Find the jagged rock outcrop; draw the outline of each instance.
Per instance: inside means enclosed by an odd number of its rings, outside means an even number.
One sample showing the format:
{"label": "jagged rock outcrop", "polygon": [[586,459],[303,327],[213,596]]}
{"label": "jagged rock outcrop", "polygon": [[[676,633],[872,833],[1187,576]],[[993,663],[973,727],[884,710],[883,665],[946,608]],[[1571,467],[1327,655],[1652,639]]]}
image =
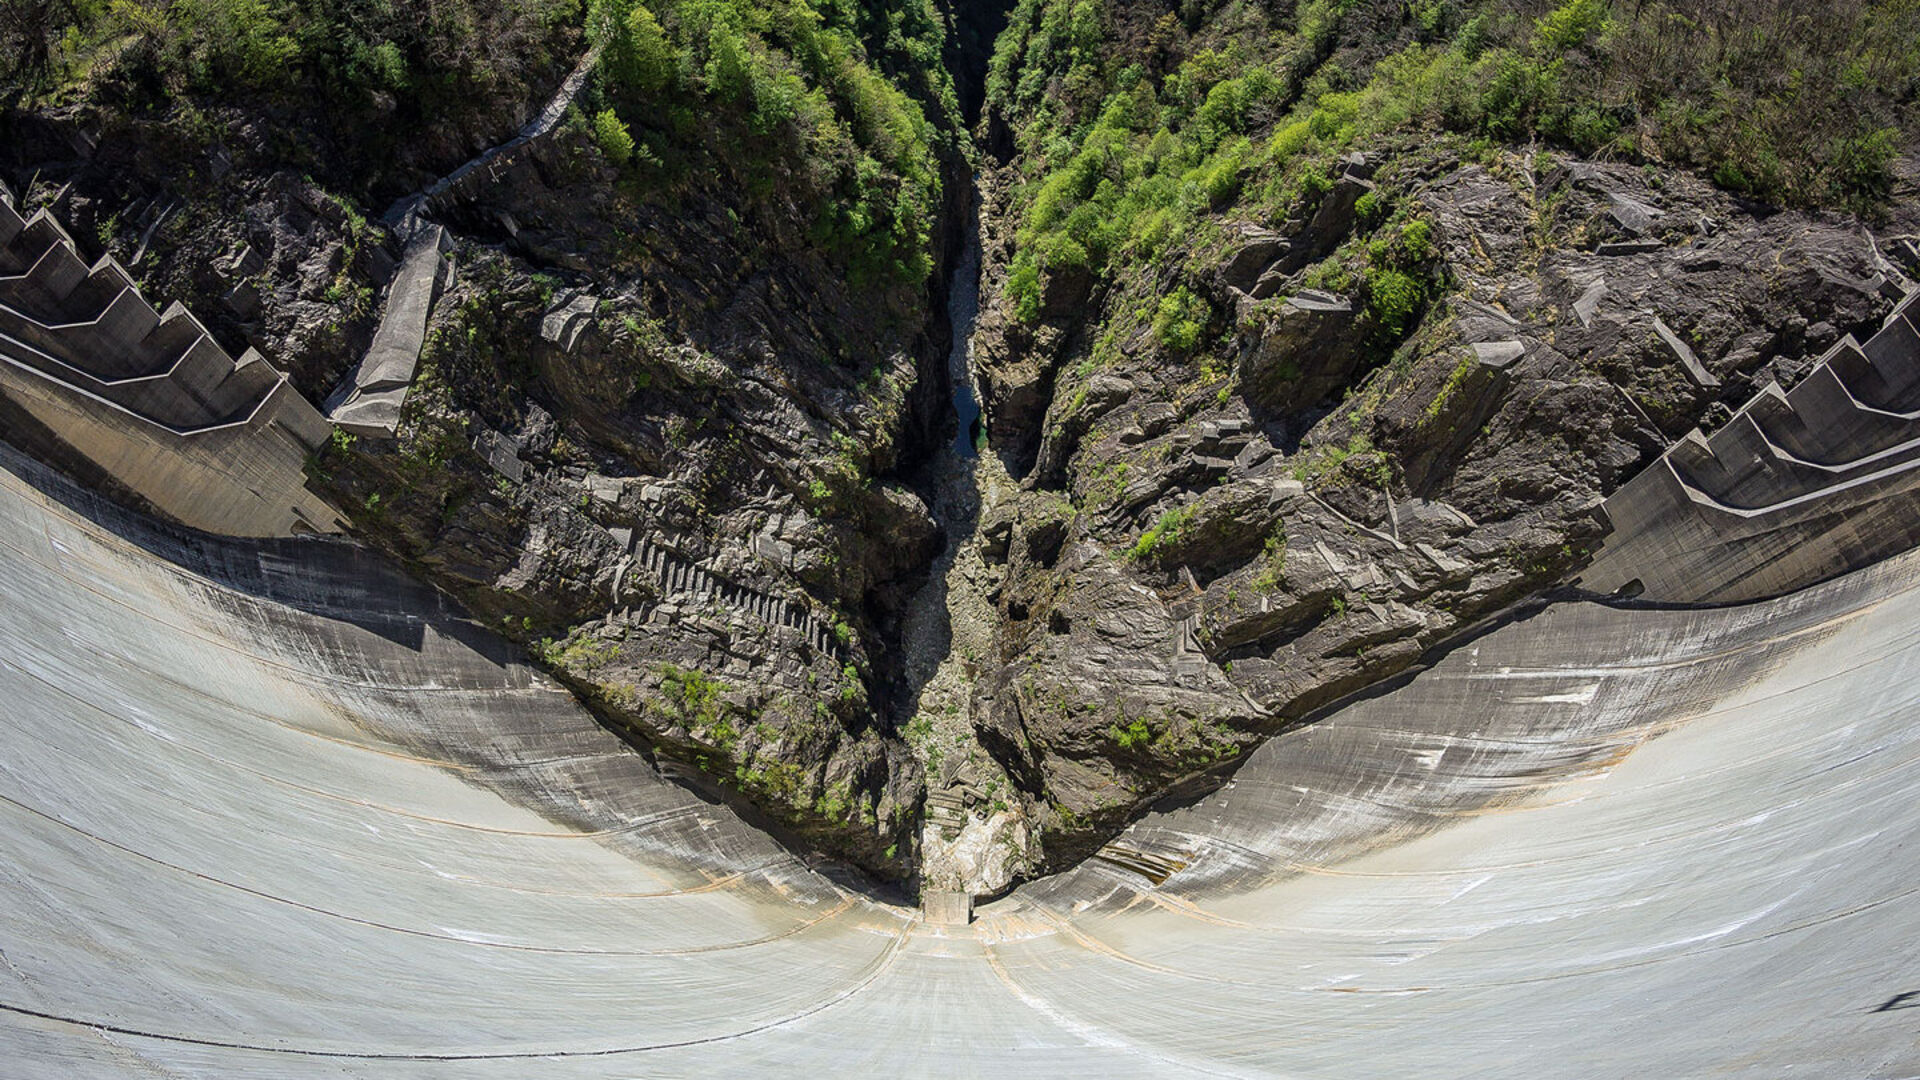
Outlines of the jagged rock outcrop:
{"label": "jagged rock outcrop", "polygon": [[[877,630],[939,534],[924,505],[885,474],[931,423],[933,386],[922,383],[910,350],[878,358],[865,373],[833,362],[819,325],[798,324],[768,293],[800,294],[798,267],[726,281],[740,260],[714,255],[675,288],[740,290],[710,327],[673,321],[704,308],[696,293],[634,294],[616,264],[547,295],[524,261],[468,244],[456,253],[462,276],[437,306],[396,444],[365,444],[324,461],[349,501],[378,500],[364,527],[458,593],[484,619],[530,641],[564,679],[647,746],[715,772],[811,841],[897,875],[908,864],[920,783],[911,755],[889,737],[881,693],[891,656]],[[600,231],[597,207],[570,219],[588,245]],[[534,200],[521,181],[507,183],[496,198]],[[717,227],[700,243],[727,244]],[[853,318],[851,307],[814,318]]]}
{"label": "jagged rock outcrop", "polygon": [[[1812,214],[1753,212],[1695,177],[1516,152],[1482,164],[1411,146],[1381,145],[1365,192],[1430,233],[1437,295],[1409,341],[1387,338],[1374,308],[1307,284],[1352,277],[1364,243],[1382,243],[1379,205],[1370,225],[1332,194],[1352,175],[1341,162],[1321,204],[1285,228],[1233,227],[1179,259],[1192,275],[1146,283],[1149,297],[1181,284],[1235,315],[1214,351],[1232,366],[1165,347],[1143,328],[1121,350],[1095,355],[1095,341],[1134,304],[1136,284],[1116,281],[1077,314],[1051,313],[1022,326],[1004,310],[982,319],[999,338],[980,351],[988,384],[1050,387],[1028,487],[982,543],[1002,572],[997,668],[978,690],[979,737],[1020,785],[1050,866],[1088,854],[1145,801],[1216,774],[1257,740],[1415,663],[1429,646],[1567,575],[1602,539],[1601,500],[1695,423],[1719,424],[1760,386],[1796,384],[1847,331],[1871,331],[1901,293],[1901,281],[1857,222]],[[1017,434],[1004,444],[1018,466]]]}
{"label": "jagged rock outcrop", "polygon": [[[687,763],[814,845],[894,879],[909,876],[921,793],[918,766],[891,730],[898,661],[886,633],[942,533],[904,478],[945,419],[944,322],[924,293],[965,193],[952,95],[943,75],[903,63],[910,49],[941,39],[932,17],[877,32],[856,21],[811,27],[814,43],[833,37],[832,64],[803,74],[826,94],[785,119],[705,77],[706,33],[666,24],[691,59],[668,90],[635,71],[627,18],[559,6],[535,24],[516,8],[390,34],[371,24],[293,42],[290,71],[257,73],[272,86],[160,78],[140,93],[112,80],[170,71],[177,54],[101,49],[100,79],[22,115],[4,114],[0,170],[133,261],[143,275],[207,311],[214,337],[269,352],[312,401],[328,395],[343,432],[313,456],[313,476],[352,518],[358,537],[393,554],[532,650],[644,749]],[[383,69],[340,71],[330,41],[379,33]],[[343,149],[329,124],[382,102],[390,122]],[[751,60],[787,74],[794,43],[776,34],[751,45]],[[315,27],[331,17],[324,7],[260,16]],[[446,116],[427,133],[413,108],[428,100]],[[83,12],[86,34],[108,28]]]}
{"label": "jagged rock outcrop", "polygon": [[890,730],[896,653],[884,632],[942,538],[923,501],[897,478],[940,434],[944,411],[941,329],[909,286],[850,286],[797,222],[775,217],[767,234],[741,231],[736,191],[709,190],[671,208],[631,196],[577,121],[525,137],[408,210],[446,223],[462,273],[420,323],[418,367],[404,384],[356,387],[363,403],[406,393],[394,444],[367,442],[323,462],[347,501],[365,505],[364,530],[458,593],[483,618],[522,638],[611,722],[651,749],[697,765],[805,839],[893,877],[912,865],[921,787],[917,763]]}

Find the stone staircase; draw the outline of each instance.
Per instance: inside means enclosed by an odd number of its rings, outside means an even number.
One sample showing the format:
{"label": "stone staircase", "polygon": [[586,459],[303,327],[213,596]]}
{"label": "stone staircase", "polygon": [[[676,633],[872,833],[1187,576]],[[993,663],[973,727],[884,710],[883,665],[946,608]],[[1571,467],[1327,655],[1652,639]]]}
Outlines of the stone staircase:
{"label": "stone staircase", "polygon": [[452,286],[454,271],[449,234],[429,219],[449,201],[495,182],[500,171],[513,163],[516,154],[556,129],[598,63],[600,47],[595,45],[584,54],[544,107],[509,140],[485,150],[437,181],[393,204],[382,219],[404,246],[400,264],[386,290],[380,322],[368,351],[354,371],[329,395],[326,405],[330,421],[361,438],[389,439],[396,436],[401,414],[426,343],[429,319],[441,295]]}
{"label": "stone staircase", "polygon": [[816,651],[844,663],[846,650],[833,630],[801,605],[726,579],[695,562],[626,528],[608,530],[626,550],[625,560],[617,570],[616,581],[626,581],[635,570],[651,582],[663,599],[686,599],[716,603],[736,611],[752,622],[795,631]]}
{"label": "stone staircase", "polygon": [[1771,383],[1712,435],[1691,432],[1605,502],[1604,512],[1612,531],[1578,584],[1595,591],[1625,593],[1668,602],[1736,602],[1783,594],[1905,550],[1920,540],[1920,293],[1905,299],[1864,344],[1849,336],[1828,350],[1811,374],[1789,392]]}
{"label": "stone staircase", "polygon": [[45,209],[22,218],[8,193],[0,188],[0,392],[77,452],[168,516],[205,531],[244,536],[271,536],[342,530],[337,512],[305,488],[304,459],[331,436],[331,427],[277,370],[250,348],[236,360],[217,344],[194,315],[178,302],[159,312],[141,296],[130,274],[112,258],[85,263],[74,240]]}

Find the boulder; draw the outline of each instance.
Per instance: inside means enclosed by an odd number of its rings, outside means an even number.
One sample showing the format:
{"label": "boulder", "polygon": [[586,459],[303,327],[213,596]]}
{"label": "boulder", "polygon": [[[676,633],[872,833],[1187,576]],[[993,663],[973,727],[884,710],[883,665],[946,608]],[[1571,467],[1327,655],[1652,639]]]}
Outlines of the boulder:
{"label": "boulder", "polygon": [[1348,299],[1322,292],[1306,291],[1281,300],[1263,302],[1248,320],[1252,327],[1242,335],[1238,364],[1241,390],[1250,404],[1258,411],[1277,416],[1315,405],[1341,386],[1360,359],[1362,335],[1358,317]]}

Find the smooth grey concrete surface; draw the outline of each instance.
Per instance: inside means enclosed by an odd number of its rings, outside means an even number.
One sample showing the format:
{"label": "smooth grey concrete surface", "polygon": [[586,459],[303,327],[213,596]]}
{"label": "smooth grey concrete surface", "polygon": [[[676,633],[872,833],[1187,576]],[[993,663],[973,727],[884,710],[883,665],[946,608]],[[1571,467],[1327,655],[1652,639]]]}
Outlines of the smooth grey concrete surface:
{"label": "smooth grey concrete surface", "polygon": [[344,430],[369,437],[391,438],[395,433],[426,339],[428,321],[443,284],[443,257],[451,242],[442,226],[429,224],[412,234],[385,301],[380,323],[366,355],[329,401],[329,419]]}
{"label": "smooth grey concrete surface", "polygon": [[24,220],[0,193],[0,393],[45,427],[71,451],[175,519],[209,531],[242,536],[283,536],[298,532],[338,532],[343,527],[335,510],[305,488],[304,459],[330,436],[331,428],[281,374],[250,348],[236,361],[217,344],[193,315],[178,303],[158,312],[140,295],[129,274],[109,257],[89,266],[82,261],[72,238],[43,209]]}
{"label": "smooth grey concrete surface", "polygon": [[[1920,293],[1904,300],[1865,344],[1846,337],[1790,392],[1770,383],[1712,435],[1692,431],[1607,499],[1603,508],[1611,531],[1578,582],[1603,594],[1624,591],[1665,602],[1741,602],[1781,595],[1913,547],[1920,539],[1920,321]],[[1676,349],[1686,348],[1661,325],[1657,327]]]}
{"label": "smooth grey concrete surface", "polygon": [[1909,555],[1775,602],[1709,610],[1629,610],[1569,602],[1461,644],[1420,676],[1262,747],[1218,794],[1146,818],[1084,866],[980,907],[971,926],[940,926],[837,885],[717,806],[663,779],[503,647],[360,549],[335,541],[226,542],[147,526],[0,451],[0,1029],[0,1078],[929,1076],[934,1077],[1907,1077],[1920,1075],[1920,1009],[1885,1008],[1919,987],[1920,561]]}

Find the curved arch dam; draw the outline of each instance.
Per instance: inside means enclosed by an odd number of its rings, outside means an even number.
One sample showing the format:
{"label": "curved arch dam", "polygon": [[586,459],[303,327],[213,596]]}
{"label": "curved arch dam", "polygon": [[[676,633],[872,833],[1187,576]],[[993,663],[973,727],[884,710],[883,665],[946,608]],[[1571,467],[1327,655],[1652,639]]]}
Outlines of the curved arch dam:
{"label": "curved arch dam", "polygon": [[1217,794],[1140,821],[1098,858],[983,907],[971,926],[942,927],[843,887],[633,754],[512,652],[355,547],[331,541],[232,542],[167,531],[107,506],[9,455],[0,485],[0,1077],[1224,1076],[1229,1077],[1914,1076],[1920,1065],[1920,849],[1912,842],[1920,815],[1920,561],[1907,555],[1776,601],[1719,609],[1653,610],[1564,602],[1460,645],[1417,677],[1263,746]]}

